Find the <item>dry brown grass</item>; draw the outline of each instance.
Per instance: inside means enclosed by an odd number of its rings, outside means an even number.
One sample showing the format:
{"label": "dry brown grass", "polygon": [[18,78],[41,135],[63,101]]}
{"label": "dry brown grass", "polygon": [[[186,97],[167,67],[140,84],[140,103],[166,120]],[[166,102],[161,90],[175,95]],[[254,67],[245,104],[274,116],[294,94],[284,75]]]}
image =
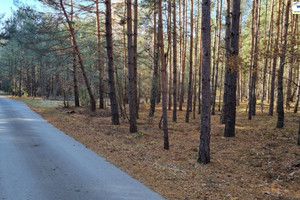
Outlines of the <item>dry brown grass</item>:
{"label": "dry brown grass", "polygon": [[[276,113],[273,118],[259,111],[253,120],[249,121],[245,112],[245,105],[238,107],[236,133],[236,138],[223,138],[224,125],[219,124],[219,115],[212,116],[211,139],[211,163],[207,165],[201,165],[196,162],[199,142],[199,116],[188,124],[184,122],[185,116],[185,111],[179,111],[178,123],[171,122],[171,112],[169,112],[169,129],[170,151],[163,150],[163,133],[158,127],[161,111],[158,106],[154,118],[148,118],[148,110],[145,106],[141,106],[140,118],[138,122],[139,133],[129,134],[129,126],[126,120],[121,120],[121,125],[117,126],[111,125],[109,114],[109,110],[99,110],[94,114],[89,113],[86,108],[49,108],[33,107],[34,110],[41,114],[44,118],[63,131],[104,157],[109,161],[128,173],[168,199],[180,199],[184,200],[197,199],[300,199],[300,168],[291,168],[291,163],[300,159],[300,147],[296,145],[298,129],[298,115],[293,113],[286,113],[285,128],[276,130]],[[76,112],[70,115],[70,111]]]}

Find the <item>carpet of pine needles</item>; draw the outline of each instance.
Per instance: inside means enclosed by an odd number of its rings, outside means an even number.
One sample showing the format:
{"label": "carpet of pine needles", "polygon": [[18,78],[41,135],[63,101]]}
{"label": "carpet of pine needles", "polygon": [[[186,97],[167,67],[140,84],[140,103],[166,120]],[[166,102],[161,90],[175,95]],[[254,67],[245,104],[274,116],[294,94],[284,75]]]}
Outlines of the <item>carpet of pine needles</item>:
{"label": "carpet of pine needles", "polygon": [[49,107],[30,105],[33,109],[58,128],[82,143],[87,147],[104,157],[109,161],[166,198],[172,200],[210,199],[214,200],[229,199],[274,199],[300,199],[300,167],[293,167],[293,163],[300,160],[300,148],[297,143],[299,115],[291,112],[285,112],[285,125],[283,129],[276,129],[277,115],[275,111],[273,118],[267,115],[268,108],[266,106],[263,114],[257,106],[257,113],[252,120],[247,120],[246,106],[244,102],[237,110],[236,136],[232,138],[223,137],[224,126],[219,123],[220,114],[218,111],[211,119],[211,163],[204,165],[196,163],[200,137],[199,127],[200,117],[196,113],[196,119],[191,119],[190,123],[185,123],[185,111],[178,111],[178,123],[172,122],[172,112],[168,111],[169,119],[169,130],[170,150],[163,150],[163,132],[158,126],[161,116],[161,108],[159,104],[153,118],[148,117],[149,105],[141,105],[140,112],[140,119],[138,119],[138,133],[130,134],[128,120],[121,118],[121,125],[111,125],[110,112],[109,108],[92,113],[86,108],[77,108]]}

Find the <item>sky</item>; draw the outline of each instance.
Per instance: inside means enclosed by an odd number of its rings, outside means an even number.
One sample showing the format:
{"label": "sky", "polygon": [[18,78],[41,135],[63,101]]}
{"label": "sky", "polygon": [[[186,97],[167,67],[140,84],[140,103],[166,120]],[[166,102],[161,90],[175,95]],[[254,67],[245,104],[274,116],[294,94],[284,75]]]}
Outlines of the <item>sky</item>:
{"label": "sky", "polygon": [[12,14],[12,10],[17,10],[17,6],[13,3],[15,2],[19,3],[18,2],[22,5],[23,4],[32,6],[36,7],[40,7],[42,5],[37,1],[39,0],[0,0],[0,11],[1,17],[4,13],[4,19],[5,19],[9,18]]}

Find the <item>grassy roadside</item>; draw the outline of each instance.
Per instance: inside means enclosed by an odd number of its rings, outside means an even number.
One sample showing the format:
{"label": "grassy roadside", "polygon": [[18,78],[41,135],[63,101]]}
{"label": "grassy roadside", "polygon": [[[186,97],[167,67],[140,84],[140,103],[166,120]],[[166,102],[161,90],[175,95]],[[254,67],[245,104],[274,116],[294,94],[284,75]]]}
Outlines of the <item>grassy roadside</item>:
{"label": "grassy roadside", "polygon": [[278,199],[300,199],[300,169],[290,167],[293,162],[300,159],[300,148],[296,146],[297,136],[298,116],[292,113],[286,113],[286,123],[284,129],[276,129],[276,116],[270,117],[258,111],[253,120],[249,121],[245,112],[245,103],[238,107],[237,120],[237,132],[235,138],[223,138],[224,126],[219,124],[219,115],[212,116],[211,145],[212,162],[207,165],[201,165],[196,162],[199,140],[199,132],[198,128],[199,116],[188,124],[184,122],[185,112],[180,110],[177,123],[173,123],[169,117],[170,151],[163,150],[163,133],[158,127],[161,110],[159,106],[153,119],[148,117],[148,110],[146,106],[141,106],[140,118],[138,122],[139,133],[133,134],[128,133],[129,127],[126,120],[121,120],[121,125],[117,126],[111,125],[110,120],[109,110],[99,110],[95,113],[91,113],[85,108],[63,108],[60,102],[50,102],[39,99],[34,100],[21,98],[15,98],[25,103],[55,126],[76,139],[94,151],[103,156],[109,161],[125,171],[168,199]]}

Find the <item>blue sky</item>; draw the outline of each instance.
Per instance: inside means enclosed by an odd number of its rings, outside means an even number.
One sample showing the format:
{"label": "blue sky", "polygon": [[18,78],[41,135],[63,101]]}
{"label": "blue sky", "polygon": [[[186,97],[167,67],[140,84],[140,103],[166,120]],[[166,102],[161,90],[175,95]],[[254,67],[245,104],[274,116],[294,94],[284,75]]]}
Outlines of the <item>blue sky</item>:
{"label": "blue sky", "polygon": [[[1,15],[4,14],[5,14],[5,18],[7,18],[11,16],[12,14],[12,10],[16,10],[17,8],[18,7],[14,5],[14,0],[0,0],[0,11]],[[40,6],[40,2],[39,4],[38,0],[15,0],[15,1],[20,3],[21,4],[33,6],[37,7]]]}

